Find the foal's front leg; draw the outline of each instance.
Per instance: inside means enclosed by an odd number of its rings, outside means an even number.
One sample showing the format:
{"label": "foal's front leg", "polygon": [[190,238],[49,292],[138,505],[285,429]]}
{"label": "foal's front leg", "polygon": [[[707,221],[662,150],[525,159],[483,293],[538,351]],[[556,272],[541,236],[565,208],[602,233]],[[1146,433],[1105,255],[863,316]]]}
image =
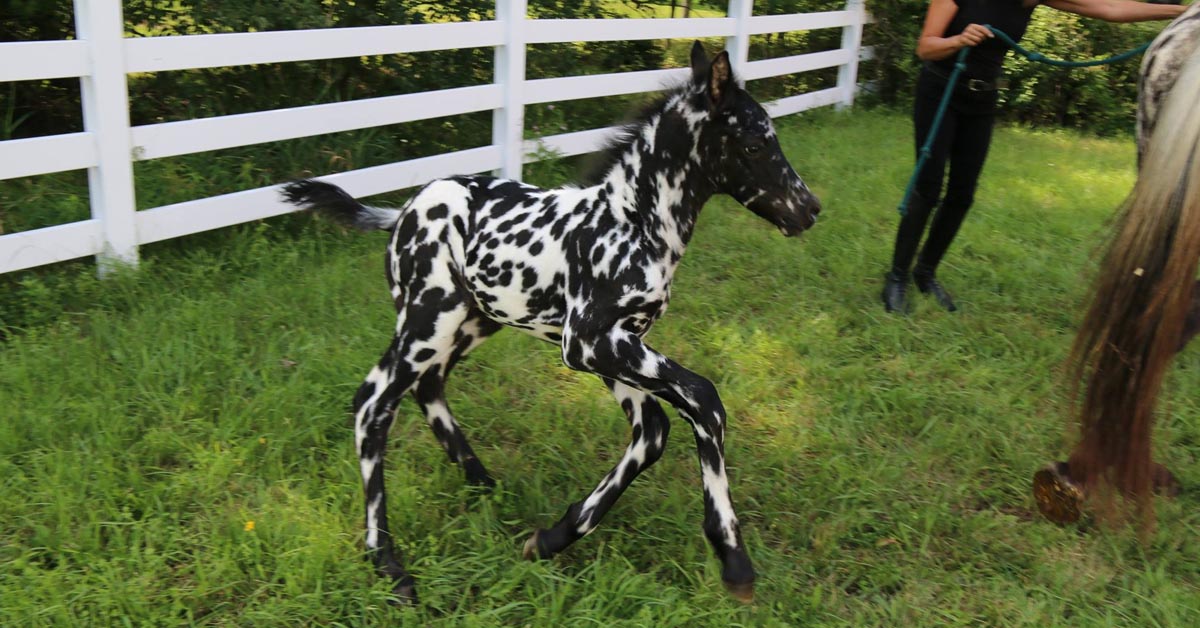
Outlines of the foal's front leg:
{"label": "foal's front leg", "polygon": [[604,377],[606,384],[625,412],[632,428],[632,438],[622,458],[585,499],[570,506],[564,516],[549,530],[540,529],[525,543],[524,554],[526,559],[549,558],[592,531],[623,492],[643,470],[655,463],[663,453],[670,427],[669,419],[657,401],[645,393],[620,382]]}
{"label": "foal's front leg", "polygon": [[[598,325],[593,317],[573,313],[564,329],[563,360],[571,368],[595,373],[666,400],[677,409],[693,429],[702,473],[705,515],[703,529],[722,563],[722,577],[726,585],[739,600],[752,600],[755,574],[741,538],[737,517],[733,509],[725,466],[723,445],[726,413],[715,387],[710,381],[670,360],[643,343],[642,339],[619,320],[610,325]],[[532,541],[542,557],[562,550],[536,540]],[[578,504],[573,506],[564,519],[570,519]],[[574,540],[565,534],[566,545]],[[565,527],[561,521],[556,530]],[[617,498],[613,495],[608,505]]]}

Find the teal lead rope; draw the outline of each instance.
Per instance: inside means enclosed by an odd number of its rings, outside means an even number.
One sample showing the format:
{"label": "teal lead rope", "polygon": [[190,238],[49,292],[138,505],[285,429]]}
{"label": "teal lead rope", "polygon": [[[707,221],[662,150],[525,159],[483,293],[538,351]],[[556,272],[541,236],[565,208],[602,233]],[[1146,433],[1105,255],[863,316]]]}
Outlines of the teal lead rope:
{"label": "teal lead rope", "polygon": [[1121,62],[1144,53],[1148,49],[1152,42],[1148,42],[1134,49],[1103,59],[1080,61],[1072,61],[1051,59],[1039,53],[1027,50],[1019,45],[1007,34],[989,25],[984,25],[995,35],[1011,47],[1016,52],[1028,60],[1043,63],[1054,66],[1067,68],[1090,67]]}
{"label": "teal lead rope", "polygon": [[947,80],[947,85],[924,143],[920,150],[916,165],[909,181],[898,210],[902,217],[906,215],[909,202],[919,175],[931,153],[933,143],[937,135],[957,80],[962,71],[966,67],[965,58],[971,48],[965,47],[958,52],[953,70]]}
{"label": "teal lead rope", "polygon": [[[939,130],[957,79],[966,65],[965,59],[971,47],[964,47],[956,56],[954,68],[947,80],[946,88],[925,141],[920,150],[917,162],[898,210],[901,216],[905,216],[918,176],[931,153],[933,143]],[[1104,59],[1081,61],[1071,61],[1052,59],[1041,54],[1023,48],[1004,32],[989,25],[983,25],[1012,48],[1018,54],[1031,61],[1045,63],[1052,66],[1072,68],[1096,66],[1120,62],[1141,54],[1150,46],[1150,42],[1128,51]]]}

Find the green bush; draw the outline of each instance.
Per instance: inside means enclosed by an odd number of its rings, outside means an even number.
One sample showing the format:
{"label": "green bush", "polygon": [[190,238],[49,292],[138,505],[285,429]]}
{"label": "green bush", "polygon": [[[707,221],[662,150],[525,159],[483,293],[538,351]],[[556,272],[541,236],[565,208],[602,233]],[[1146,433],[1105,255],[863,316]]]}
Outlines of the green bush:
{"label": "green bush", "polygon": [[[1030,124],[1085,129],[1104,135],[1132,129],[1139,62],[1137,58],[1121,63],[1082,69],[1065,69],[1028,61],[1011,53],[1005,69],[1011,85],[1002,95],[1003,110],[1009,119]],[[865,65],[860,73],[862,80],[874,82],[873,99],[884,104],[908,107],[920,64],[915,54],[915,48],[928,4],[928,0],[895,0],[887,3],[870,3],[870,10],[878,22],[867,29],[864,43],[875,46],[875,59]],[[1108,57],[1135,47],[1151,39],[1163,25],[1155,23],[1115,25],[1045,8],[1038,8],[1021,45],[1026,48],[1056,59],[1081,60]]]}

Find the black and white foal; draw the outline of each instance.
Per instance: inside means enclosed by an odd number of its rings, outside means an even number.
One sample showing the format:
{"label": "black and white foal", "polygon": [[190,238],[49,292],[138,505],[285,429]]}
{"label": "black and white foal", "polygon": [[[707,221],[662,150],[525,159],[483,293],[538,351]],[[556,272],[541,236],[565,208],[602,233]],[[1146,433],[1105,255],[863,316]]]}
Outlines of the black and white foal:
{"label": "black and white foal", "polygon": [[820,205],[784,157],[768,114],[737,84],[724,51],[710,61],[698,42],[692,50],[692,79],[649,108],[607,152],[607,166],[590,186],[544,190],[516,181],[480,176],[459,176],[430,182],[401,209],[367,207],[333,185],[309,180],[286,185],[284,198],[301,207],[321,210],[361,228],[391,230],[386,272],[398,316],[394,340],[355,395],[356,441],[366,495],[366,543],[380,572],[396,580],[395,594],[412,600],[414,583],[397,559],[388,529],[383,466],[386,435],[401,397],[411,392],[450,458],[463,466],[468,482],[491,487],[494,483],[453,418],[444,395],[444,384],[454,364],[504,325],[560,345],[566,366],[601,376],[632,424],[632,439],[621,460],[586,498],[571,505],[553,528],[537,530],[524,546],[526,558],[551,557],[594,529],[625,488],[663,453],[670,423],[656,397],[673,405],[692,428],[700,458],[705,514],[703,529],[723,564],[722,579],[741,600],[752,597],[755,575],[741,538],[727,480],[723,449],[726,413],[713,383],[648,347],[641,339],[667,307],[671,282],[705,201],[718,192],[728,194],[791,237],[812,226]]}

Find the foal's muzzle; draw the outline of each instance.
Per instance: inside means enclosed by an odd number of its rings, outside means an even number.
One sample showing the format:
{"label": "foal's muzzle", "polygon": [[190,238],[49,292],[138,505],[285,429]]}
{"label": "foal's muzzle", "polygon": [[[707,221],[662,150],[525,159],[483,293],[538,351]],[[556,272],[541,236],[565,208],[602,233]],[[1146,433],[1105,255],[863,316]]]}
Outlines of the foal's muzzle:
{"label": "foal's muzzle", "polygon": [[777,217],[776,223],[782,234],[788,237],[793,237],[814,226],[821,207],[819,199],[806,188],[800,188],[788,198],[778,201],[775,213]]}

